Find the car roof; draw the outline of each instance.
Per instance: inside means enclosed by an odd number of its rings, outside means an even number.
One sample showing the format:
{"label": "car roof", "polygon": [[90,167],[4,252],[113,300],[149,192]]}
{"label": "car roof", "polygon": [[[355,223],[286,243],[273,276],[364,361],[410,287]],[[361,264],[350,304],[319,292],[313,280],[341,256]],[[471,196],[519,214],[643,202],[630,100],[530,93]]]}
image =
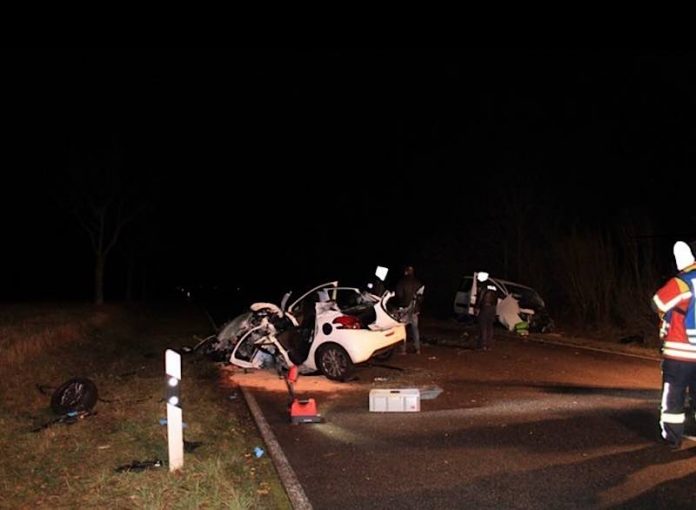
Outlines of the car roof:
{"label": "car roof", "polygon": [[[490,276],[489,279],[501,284],[505,287],[509,286],[509,285],[517,287],[536,292],[535,289],[523,284]],[[473,279],[473,275],[465,275],[464,278],[468,278]]]}
{"label": "car roof", "polygon": [[513,286],[529,290],[534,290],[534,289],[526,285],[515,282],[510,281],[506,280],[496,279],[495,280],[502,283],[506,286]]}

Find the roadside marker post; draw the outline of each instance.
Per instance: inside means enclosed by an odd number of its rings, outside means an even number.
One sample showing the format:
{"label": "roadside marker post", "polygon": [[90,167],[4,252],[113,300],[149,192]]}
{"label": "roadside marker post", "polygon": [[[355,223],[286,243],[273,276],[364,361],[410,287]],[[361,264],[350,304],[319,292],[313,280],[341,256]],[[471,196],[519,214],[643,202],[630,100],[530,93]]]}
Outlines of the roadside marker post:
{"label": "roadside marker post", "polygon": [[170,473],[183,467],[184,460],[183,437],[183,423],[180,393],[181,373],[181,355],[173,350],[169,349],[165,351],[165,394],[167,409],[167,426],[169,469]]}

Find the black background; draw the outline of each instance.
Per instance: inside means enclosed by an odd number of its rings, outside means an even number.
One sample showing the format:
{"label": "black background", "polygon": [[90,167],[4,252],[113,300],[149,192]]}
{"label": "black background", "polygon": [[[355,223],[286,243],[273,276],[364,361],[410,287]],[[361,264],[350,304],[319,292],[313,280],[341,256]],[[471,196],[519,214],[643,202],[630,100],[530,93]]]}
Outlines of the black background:
{"label": "black background", "polygon": [[[93,258],[88,237],[60,200],[66,174],[77,160],[97,165],[114,154],[112,142],[118,140],[119,168],[147,208],[127,227],[107,263],[107,299],[123,298],[127,249],[136,254],[143,295],[166,295],[175,285],[205,283],[252,290],[268,300],[279,300],[274,293],[337,278],[354,284],[366,281],[377,264],[390,266],[393,275],[403,263],[414,263],[426,277],[439,242],[452,262],[467,260],[460,275],[484,267],[496,273],[496,244],[478,243],[500,224],[501,203],[512,194],[520,205],[568,226],[598,227],[627,218],[650,218],[658,227],[649,233],[663,242],[665,268],[671,263],[671,244],[677,239],[694,240],[695,53],[651,50],[389,49],[299,49],[12,49],[3,51],[3,275],[2,299],[90,298],[92,290]],[[523,241],[536,247],[534,235]]]}

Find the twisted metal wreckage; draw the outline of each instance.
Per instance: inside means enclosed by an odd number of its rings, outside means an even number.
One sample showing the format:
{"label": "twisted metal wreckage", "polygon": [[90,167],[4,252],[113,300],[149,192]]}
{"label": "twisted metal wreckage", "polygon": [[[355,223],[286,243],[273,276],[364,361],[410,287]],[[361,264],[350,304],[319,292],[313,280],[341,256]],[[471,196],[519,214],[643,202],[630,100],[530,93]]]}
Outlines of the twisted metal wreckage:
{"label": "twisted metal wreckage", "polygon": [[280,304],[261,302],[252,304],[249,310],[224,325],[216,335],[209,337],[207,351],[226,357],[233,365],[244,368],[259,368],[276,365],[286,370],[295,365],[301,373],[320,372],[331,380],[345,381],[353,372],[355,366],[374,358],[386,360],[406,338],[405,323],[409,308],[393,306],[389,303],[395,294],[389,291],[380,296],[351,287],[341,287],[334,281],[314,287],[288,305],[291,293],[286,293]]}

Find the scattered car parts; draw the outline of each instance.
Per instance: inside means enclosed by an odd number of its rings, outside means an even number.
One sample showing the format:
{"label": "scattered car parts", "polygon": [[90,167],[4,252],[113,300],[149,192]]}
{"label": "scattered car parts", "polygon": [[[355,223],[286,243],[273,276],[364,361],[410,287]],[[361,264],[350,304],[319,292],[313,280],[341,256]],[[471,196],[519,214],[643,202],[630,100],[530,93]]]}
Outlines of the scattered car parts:
{"label": "scattered car parts", "polygon": [[53,394],[51,400],[51,408],[56,414],[63,415],[70,413],[79,413],[92,411],[98,399],[97,387],[93,381],[87,378],[81,377],[76,377],[67,381],[57,388]]}

